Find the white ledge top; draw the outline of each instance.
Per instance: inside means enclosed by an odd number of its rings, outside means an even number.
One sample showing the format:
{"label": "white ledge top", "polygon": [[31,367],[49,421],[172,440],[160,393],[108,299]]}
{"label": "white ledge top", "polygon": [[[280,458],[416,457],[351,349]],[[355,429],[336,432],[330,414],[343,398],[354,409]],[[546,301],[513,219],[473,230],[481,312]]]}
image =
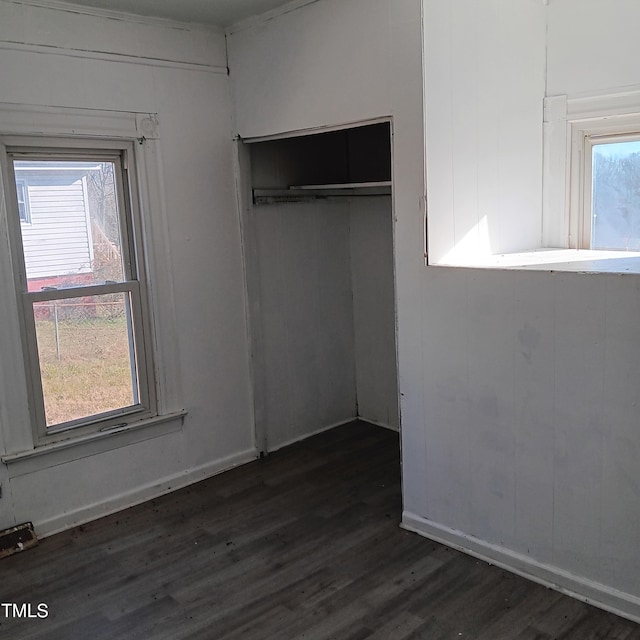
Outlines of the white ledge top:
{"label": "white ledge top", "polygon": [[473,268],[516,269],[530,270],[599,273],[640,274],[640,252],[588,250],[541,248],[529,251],[478,257],[467,259],[461,257],[454,260],[442,261],[429,266],[449,266]]}

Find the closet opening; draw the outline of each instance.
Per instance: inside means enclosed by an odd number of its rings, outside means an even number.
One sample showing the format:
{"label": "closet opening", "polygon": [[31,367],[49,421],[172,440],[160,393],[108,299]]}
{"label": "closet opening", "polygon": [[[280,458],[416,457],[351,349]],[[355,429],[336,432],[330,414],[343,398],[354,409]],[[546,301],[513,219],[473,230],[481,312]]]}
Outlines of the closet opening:
{"label": "closet opening", "polygon": [[358,419],[397,431],[400,427],[396,347],[396,320],[393,243],[392,128],[390,119],[330,130],[288,133],[277,137],[237,141],[239,182],[252,356],[252,371],[257,449],[262,455],[330,428]]}

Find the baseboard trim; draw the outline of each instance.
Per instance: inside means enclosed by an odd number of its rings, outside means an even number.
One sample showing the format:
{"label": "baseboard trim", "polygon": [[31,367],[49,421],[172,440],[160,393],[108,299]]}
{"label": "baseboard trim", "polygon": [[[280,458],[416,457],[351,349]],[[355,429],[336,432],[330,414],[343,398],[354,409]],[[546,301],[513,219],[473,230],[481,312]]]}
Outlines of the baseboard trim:
{"label": "baseboard trim", "polygon": [[384,428],[397,433],[399,432],[399,428],[390,425],[385,423],[370,419],[364,416],[358,416],[357,419],[363,422],[379,427]]}
{"label": "baseboard trim", "polygon": [[118,495],[101,502],[91,504],[46,520],[34,522],[38,537],[43,538],[139,504],[183,488],[192,484],[223,472],[235,467],[255,460],[257,456],[255,449],[251,449],[222,459],[201,465],[187,471],[177,473],[154,482],[138,487],[132,491]]}
{"label": "baseboard trim", "polygon": [[356,416],[324,426],[314,431],[297,436],[294,438],[278,444],[268,447],[268,452],[272,453],[280,449],[297,443],[324,432],[353,422],[358,419]]}
{"label": "baseboard trim", "polygon": [[464,533],[426,519],[410,512],[404,510],[401,524],[402,528],[461,551],[477,558],[587,603],[636,622],[640,622],[640,598],[585,578],[570,573],[552,565],[541,563],[527,556],[497,545],[492,544]]}

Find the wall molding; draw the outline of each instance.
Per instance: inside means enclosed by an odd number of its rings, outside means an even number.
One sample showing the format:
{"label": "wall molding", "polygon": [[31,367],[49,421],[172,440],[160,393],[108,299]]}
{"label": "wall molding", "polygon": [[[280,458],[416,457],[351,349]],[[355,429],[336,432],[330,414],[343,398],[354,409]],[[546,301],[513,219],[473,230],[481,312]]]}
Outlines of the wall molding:
{"label": "wall molding", "polygon": [[605,118],[612,118],[621,116],[634,115],[640,113],[640,90],[637,86],[627,90],[610,93],[578,96],[561,96],[549,97],[545,99],[545,105],[564,99],[566,103],[566,119],[572,121]]}
{"label": "wall molding", "polygon": [[39,45],[8,41],[0,41],[0,50],[4,50],[53,55],[130,64],[204,72],[227,75],[227,67],[196,63],[183,62],[167,59],[156,58],[81,49],[63,48],[51,45]]}
{"label": "wall molding", "polygon": [[2,0],[8,3],[56,10],[83,15],[113,19],[127,22],[159,27],[179,29],[190,31],[196,30],[215,33],[221,35],[225,32],[219,27],[196,22],[185,22],[158,17],[142,15],[76,4],[59,0]]}
{"label": "wall molding", "polygon": [[136,488],[132,491],[126,492],[92,504],[40,521],[34,520],[34,525],[39,538],[47,537],[71,528],[123,510],[181,489],[195,483],[255,460],[257,456],[256,449],[249,449],[237,454],[212,462],[207,463],[186,471],[179,472]]}
{"label": "wall molding", "polygon": [[243,19],[227,27],[226,32],[228,35],[260,25],[260,24],[277,18],[311,4],[318,2],[320,0],[291,0],[290,2],[260,14]]}
{"label": "wall molding", "polygon": [[413,532],[521,576],[587,603],[636,622],[640,622],[640,598],[583,577],[575,575],[555,566],[539,562],[529,556],[513,551],[502,546],[493,544],[434,522],[405,510],[402,517],[401,528]]}
{"label": "wall molding", "polygon": [[268,446],[268,453],[272,453],[283,448],[302,441],[330,430],[350,423],[358,419],[355,415],[353,417],[327,425],[313,431],[295,437],[278,444]]}

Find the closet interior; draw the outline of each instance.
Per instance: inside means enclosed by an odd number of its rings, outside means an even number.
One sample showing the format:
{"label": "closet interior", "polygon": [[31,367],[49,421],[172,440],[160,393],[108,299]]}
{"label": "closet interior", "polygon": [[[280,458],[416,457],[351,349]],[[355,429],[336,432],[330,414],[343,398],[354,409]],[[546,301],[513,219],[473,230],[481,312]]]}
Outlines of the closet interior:
{"label": "closet interior", "polygon": [[243,143],[244,180],[250,182],[243,224],[247,249],[247,274],[253,356],[253,370],[257,440],[264,453],[357,417],[384,427],[399,429],[396,353],[391,157],[391,122],[380,122],[333,131]]}

